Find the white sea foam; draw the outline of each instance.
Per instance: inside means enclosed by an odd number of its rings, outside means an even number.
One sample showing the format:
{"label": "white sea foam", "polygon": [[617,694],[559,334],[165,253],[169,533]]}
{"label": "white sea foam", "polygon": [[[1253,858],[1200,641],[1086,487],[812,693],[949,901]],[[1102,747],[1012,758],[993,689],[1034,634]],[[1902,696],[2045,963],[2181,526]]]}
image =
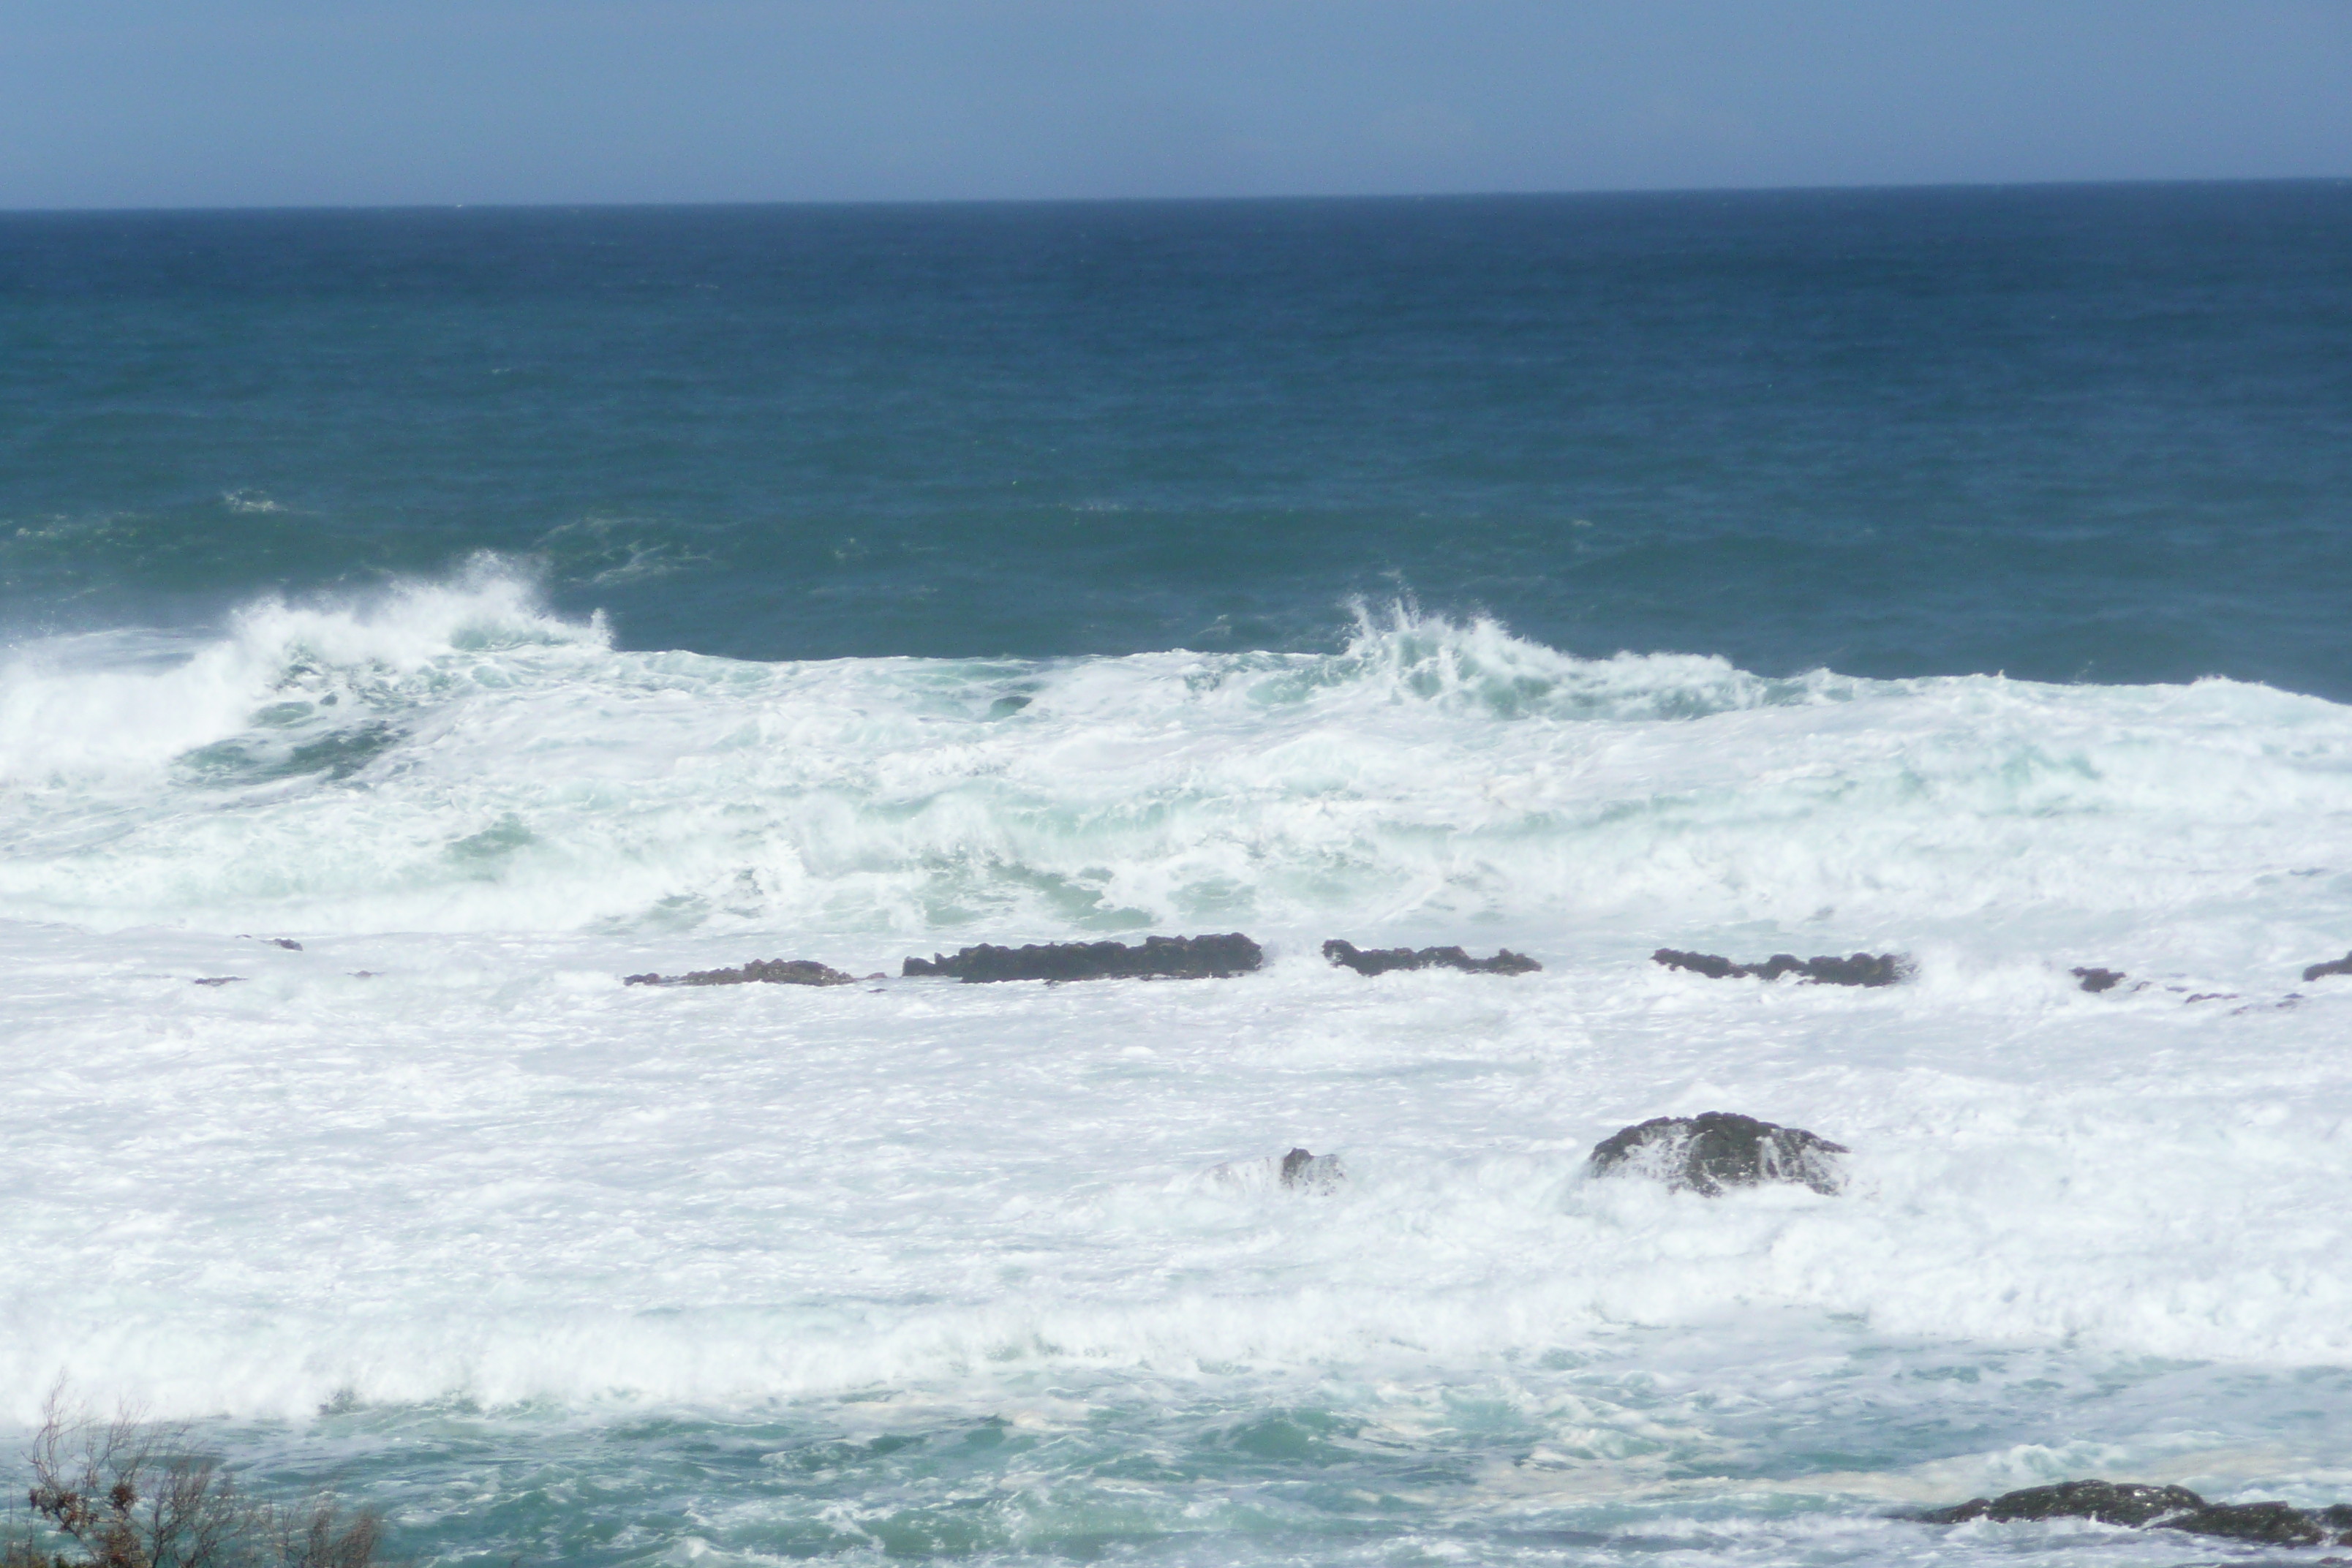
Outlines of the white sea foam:
{"label": "white sea foam", "polygon": [[[2259,687],[2051,688],[1991,679],[1764,680],[1704,658],[1575,658],[1484,626],[1383,617],[1332,656],[1166,654],[1040,664],[886,660],[774,666],[617,650],[489,566],[362,605],[260,605],[199,644],[121,637],[19,647],[1,673],[3,1034],[19,1111],[0,1156],[0,1409],[26,1419],[54,1379],[174,1414],[272,1417],[465,1398],[515,1412],[673,1405],[739,1413],[855,1395],[912,1410],[1032,1408],[1076,1431],[1104,1410],[1312,1382],[1401,1432],[1463,1388],[1490,1390],[1546,1436],[1483,1486],[1486,1500],[1680,1498],[1764,1442],[1738,1410],[1934,1407],[1988,1434],[1802,1490],[1922,1499],[2126,1462],[2147,1473],[2323,1487],[2327,1455],[2218,1384],[2202,1427],[2015,1430],[1934,1369],[2038,1356],[2035,1386],[2125,1387],[2184,1362],[2267,1369],[2352,1363],[2352,1261],[2332,1216],[2352,1172],[2351,981],[2297,985],[2299,966],[2352,946],[2352,712]],[[648,990],[617,976],[792,955],[891,974],[910,951],[1133,928],[1251,930],[1273,954],[1265,973],[1215,984]],[[1584,1175],[1593,1142],[1646,1116],[1720,1108],[1810,1128],[1853,1149],[1846,1192],[1762,1191],[1715,1201]],[[1660,943],[1764,954],[1905,948],[1918,977],[1880,992],[1703,979],[1646,963]],[[1319,961],[1322,937],[1520,947],[1548,967],[1517,980],[1433,972],[1364,979]],[[1285,1190],[1271,1162],[1298,1144],[1345,1162],[1337,1191]],[[2086,963],[2128,970],[2126,986],[2085,995],[2065,971]]]}
{"label": "white sea foam", "polygon": [[[1031,665],[886,659],[778,666],[612,650],[601,628],[551,620],[514,581],[485,569],[462,585],[412,588],[361,608],[262,606],[168,666],[89,667],[83,647],[21,648],[0,674],[0,814],[29,852],[0,869],[0,898],[13,912],[88,924],[275,922],[310,930],[793,929],[914,934],[980,924],[1030,931],[1253,921],[1638,923],[1662,930],[1832,916],[1823,936],[1872,943],[2021,920],[2058,933],[2189,910],[2267,927],[2286,909],[2336,919],[2352,887],[2315,827],[2352,808],[2352,711],[2258,687],[2052,688],[1979,678],[1898,682],[1758,679],[1711,658],[1574,658],[1478,624],[1367,619],[1339,655],[1157,655]],[[2283,899],[2270,881],[2310,871]]]}

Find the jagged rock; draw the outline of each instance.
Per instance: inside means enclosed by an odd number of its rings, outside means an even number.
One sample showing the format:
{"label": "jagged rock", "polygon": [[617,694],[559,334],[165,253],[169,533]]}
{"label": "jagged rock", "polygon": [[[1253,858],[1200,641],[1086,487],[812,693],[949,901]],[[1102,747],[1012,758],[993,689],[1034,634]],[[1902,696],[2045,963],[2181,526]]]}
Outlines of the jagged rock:
{"label": "jagged rock", "polygon": [[1474,959],[1460,946],[1361,951],[1344,940],[1334,939],[1322,943],[1322,953],[1330,963],[1370,976],[1402,970],[1445,967],[1467,972],[1512,975],[1540,971],[1540,963],[1506,948],[1488,959]]}
{"label": "jagged rock", "polygon": [[2352,975],[2352,952],[2347,952],[2345,958],[2314,964],[2305,968],[2302,978],[2306,982],[2335,975]]}
{"label": "jagged rock", "polygon": [[255,938],[240,932],[240,940],[260,940],[269,944],[285,950],[298,952],[303,951],[303,946],[299,941],[286,938]]}
{"label": "jagged rock", "polygon": [[1694,1118],[1661,1117],[1624,1129],[1595,1146],[1589,1163],[1593,1175],[1640,1174],[1662,1181],[1670,1191],[1693,1191],[1709,1196],[1719,1195],[1729,1186],[1756,1185],[1769,1182],[1801,1184],[1824,1194],[1837,1194],[1844,1184],[1837,1157],[1850,1151],[1806,1130],[1784,1127],[1736,1113],[1706,1112]]}
{"label": "jagged rock", "polygon": [[2155,1528],[2279,1545],[2352,1544],[2352,1507],[2336,1505],[2311,1513],[2274,1500],[2244,1504],[2211,1504],[2186,1488],[2090,1479],[2026,1489],[1921,1514],[1927,1522],[1954,1523],[1980,1519],[1997,1522],[2077,1518],[2132,1528]]}
{"label": "jagged rock", "polygon": [[2184,1488],[2091,1479],[2022,1489],[1991,1499],[1978,1498],[1954,1507],[1933,1510],[1919,1516],[1929,1522],[1955,1523],[1980,1518],[2000,1522],[2079,1517],[2116,1525],[2140,1527],[2168,1517],[2189,1513],[2205,1507],[2204,1500]]}
{"label": "jagged rock", "polygon": [[1280,1181],[1283,1187],[1320,1194],[1328,1193],[1336,1189],[1345,1178],[1344,1167],[1337,1155],[1316,1156],[1303,1147],[1294,1147],[1283,1157],[1280,1167]]}
{"label": "jagged rock", "polygon": [[752,961],[740,968],[700,971],[667,977],[653,973],[624,976],[625,984],[708,986],[754,983],[824,986],[856,984],[856,977],[810,960]]}
{"label": "jagged rock", "polygon": [[1742,964],[1723,956],[1662,948],[1654,952],[1652,961],[1668,968],[1692,971],[1710,978],[1756,977],[1769,981],[1789,973],[1798,973],[1804,982],[1857,986],[1883,986],[1895,984],[1908,976],[1913,967],[1906,955],[1855,953],[1844,959],[1823,955],[1802,961],[1789,953],[1775,954],[1760,964]]}
{"label": "jagged rock", "polygon": [[1255,971],[1263,964],[1263,950],[1255,941],[1240,933],[1191,937],[1147,937],[1139,948],[1113,942],[1032,944],[1016,949],[987,944],[967,947],[951,956],[936,954],[929,961],[908,956],[902,966],[903,976],[947,975],[971,984],[1037,979],[1055,981],[1113,977],[1221,978]]}
{"label": "jagged rock", "polygon": [[2105,992],[2112,988],[2126,977],[2126,973],[2094,967],[2075,967],[2070,972],[2080,983],[2079,988],[2084,992],[2096,994]]}
{"label": "jagged rock", "polygon": [[2157,1528],[2280,1545],[2315,1545],[2337,1542],[2341,1538],[2308,1513],[2278,1500],[2242,1504],[2207,1504],[2192,1513],[2159,1521]]}

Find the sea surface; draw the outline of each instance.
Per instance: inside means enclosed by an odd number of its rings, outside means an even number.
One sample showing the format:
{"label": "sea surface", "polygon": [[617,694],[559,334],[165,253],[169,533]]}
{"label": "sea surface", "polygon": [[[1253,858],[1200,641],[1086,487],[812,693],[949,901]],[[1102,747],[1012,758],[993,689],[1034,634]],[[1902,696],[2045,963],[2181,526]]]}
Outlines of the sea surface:
{"label": "sea surface", "polygon": [[[48,1396],[189,1424],[268,1495],[327,1488],[389,1515],[391,1552],[415,1564],[710,1564],[913,1558],[988,1564],[2116,1565],[2315,1561],[2322,1554],[2084,1524],[1930,1526],[1918,1510],[2065,1478],[2182,1482],[2221,1500],[2352,1501],[2352,978],[2301,978],[2352,947],[2352,184],[2315,183],[1419,200],[891,206],[0,215],[0,1480]],[[1849,1147],[1845,1189],[1680,1194],[1588,1172],[1592,1144],[1632,1121],[1717,1109],[1807,1128]],[[1265,943],[1265,968],[1233,980],[981,985],[900,976],[900,961],[968,944],[1233,931]],[[1731,954],[1906,952],[1914,976],[1885,990],[1704,978],[1650,962],[1662,945]],[[1527,952],[1539,973],[1356,975],[1320,958],[1328,940]],[[810,957],[872,980],[830,988],[625,986],[622,975]],[[1344,1163],[1334,1191],[1281,1186],[1293,1146]]]}

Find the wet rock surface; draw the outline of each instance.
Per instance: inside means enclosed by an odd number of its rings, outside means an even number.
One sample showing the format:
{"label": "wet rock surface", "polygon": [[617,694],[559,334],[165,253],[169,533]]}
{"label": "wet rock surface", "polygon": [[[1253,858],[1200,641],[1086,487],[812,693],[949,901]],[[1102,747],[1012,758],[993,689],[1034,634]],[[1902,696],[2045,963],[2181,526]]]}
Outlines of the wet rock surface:
{"label": "wet rock surface", "polygon": [[2307,983],[2329,976],[2352,975],[2352,952],[2348,952],[2344,958],[2313,964],[2303,970],[2303,979]]}
{"label": "wet rock surface", "polygon": [[1334,966],[1344,966],[1368,977],[1395,971],[1444,967],[1473,973],[1511,975],[1541,971],[1541,963],[1505,948],[1487,959],[1472,958],[1461,946],[1360,950],[1344,940],[1333,939],[1322,943],[1322,955]]}
{"label": "wet rock surface", "polygon": [[930,961],[908,956],[902,966],[903,976],[948,976],[968,983],[1032,980],[1061,981],[1102,978],[1223,978],[1257,970],[1265,961],[1262,947],[1244,934],[1231,933],[1193,937],[1149,937],[1138,947],[1112,942],[1031,944],[1017,949],[987,944],[963,948],[953,955],[935,954]]}
{"label": "wet rock surface", "polygon": [[2214,1505],[2185,1488],[2090,1479],[2020,1489],[1991,1499],[1980,1498],[1918,1516],[1927,1522],[1955,1523],[1976,1520],[2001,1522],[2078,1518],[2130,1528],[2153,1528],[2276,1545],[2352,1544],[2352,1506],[2339,1505],[2310,1512],[2279,1501]]}
{"label": "wet rock surface", "polygon": [[1280,1167],[1280,1182],[1284,1188],[1317,1193],[1328,1193],[1336,1189],[1345,1179],[1345,1170],[1337,1155],[1316,1156],[1304,1147],[1294,1147],[1283,1157]]}
{"label": "wet rock surface", "polygon": [[625,985],[702,986],[750,984],[763,984],[826,986],[856,984],[856,977],[810,960],[752,961],[739,968],[691,972],[684,975],[666,976],[653,973],[624,976]]}
{"label": "wet rock surface", "polygon": [[1759,964],[1740,963],[1724,956],[1663,948],[1653,952],[1653,962],[1672,969],[1685,970],[1712,978],[1754,977],[1770,981],[1793,973],[1804,982],[1854,986],[1883,986],[1896,984],[1912,973],[1908,957],[1898,953],[1873,954],[1857,952],[1843,959],[1832,955],[1801,960],[1790,953],[1775,954]]}
{"label": "wet rock surface", "polygon": [[1920,1516],[1930,1522],[1955,1523],[1981,1518],[1998,1522],[2069,1518],[2087,1519],[2112,1524],[2137,1527],[2206,1507],[2203,1498],[2184,1488],[2091,1479],[2024,1489],[1990,1499],[1980,1498],[1949,1508],[1933,1510]]}
{"label": "wet rock surface", "polygon": [[1589,1163],[1593,1175],[1643,1175],[1661,1182],[1671,1191],[1690,1191],[1715,1197],[1732,1187],[1777,1183],[1801,1184],[1826,1194],[1841,1191],[1844,1178],[1840,1158],[1850,1151],[1804,1129],[1784,1127],[1737,1113],[1709,1112],[1688,1118],[1663,1117],[1625,1128],[1595,1146]]}

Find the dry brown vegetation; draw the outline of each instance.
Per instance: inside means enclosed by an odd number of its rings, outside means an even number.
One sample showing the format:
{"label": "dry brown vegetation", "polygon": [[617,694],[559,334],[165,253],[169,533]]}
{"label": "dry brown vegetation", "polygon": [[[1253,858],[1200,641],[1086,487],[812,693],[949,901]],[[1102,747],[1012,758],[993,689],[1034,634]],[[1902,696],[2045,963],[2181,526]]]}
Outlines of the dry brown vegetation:
{"label": "dry brown vegetation", "polygon": [[34,1525],[0,1541],[0,1568],[367,1568],[375,1562],[382,1520],[371,1510],[345,1511],[323,1493],[292,1510],[247,1494],[214,1456],[192,1447],[186,1427],[146,1423],[126,1413],[103,1421],[68,1412],[54,1394],[25,1457],[34,1479],[26,1498]]}

